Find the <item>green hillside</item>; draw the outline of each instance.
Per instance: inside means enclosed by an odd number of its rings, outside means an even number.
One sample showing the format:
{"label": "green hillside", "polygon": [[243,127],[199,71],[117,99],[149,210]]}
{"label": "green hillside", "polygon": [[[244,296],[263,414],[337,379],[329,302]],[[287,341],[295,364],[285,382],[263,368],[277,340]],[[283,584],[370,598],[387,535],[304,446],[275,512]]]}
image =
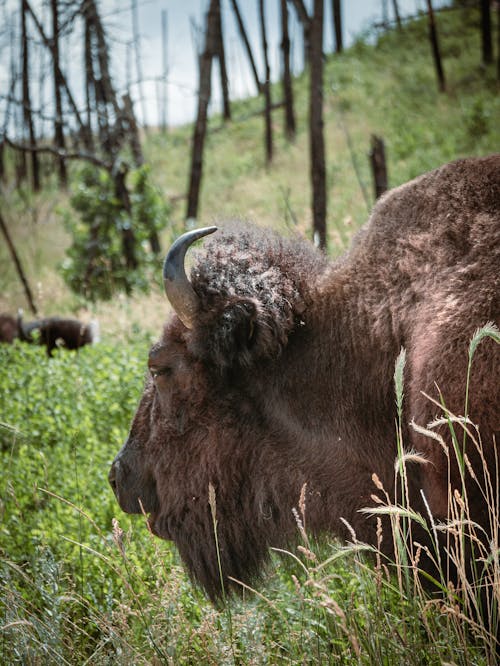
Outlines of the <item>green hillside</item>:
{"label": "green hillside", "polygon": [[[328,57],[325,69],[324,94],[328,195],[327,218],[330,254],[339,254],[366,219],[374,199],[368,156],[372,133],[385,139],[390,186],[395,186],[445,162],[462,156],[486,154],[500,150],[500,98],[495,66],[482,67],[478,10],[440,11],[437,21],[448,91],[439,94],[428,37],[426,18],[406,25],[402,31],[364,35],[345,53]],[[295,82],[294,90],[298,129],[296,141],[291,145],[284,138],[282,109],[273,111],[274,161],[270,168],[265,168],[262,97],[233,103],[233,120],[224,125],[219,117],[211,117],[205,153],[199,220],[201,225],[229,218],[241,218],[283,229],[295,226],[299,232],[311,236],[311,204],[307,113],[308,85],[306,73]],[[28,192],[4,188],[2,209],[17,245],[43,314],[81,310],[82,306],[63,283],[58,269],[69,241],[62,223],[64,209],[74,218],[77,214],[69,208],[68,197],[49,187],[36,198]],[[150,130],[144,141],[144,150],[152,168],[153,179],[163,196],[171,201],[172,215],[165,227],[183,228],[190,161],[191,126],[171,129],[165,136]],[[143,314],[149,302],[156,313],[159,300],[154,295],[123,299],[111,306],[92,308],[104,321],[104,335],[117,320],[121,331],[130,318],[149,325]],[[23,292],[4,245],[0,246],[0,260],[5,267],[0,278],[0,311],[16,311],[19,306],[26,307]],[[273,102],[281,100],[281,88],[274,85]],[[170,231],[164,233],[164,251],[171,238]],[[119,316],[124,306],[128,317]],[[153,330],[160,322],[153,317]]]}
{"label": "green hillside", "polygon": [[[437,19],[448,89],[446,95],[438,92],[428,35],[427,20],[406,25],[402,33],[394,31],[379,38],[373,47],[363,38],[342,55],[328,57],[324,78],[325,124],[328,176],[328,219],[331,251],[336,253],[348,240],[353,230],[367,219],[367,207],[353,164],[353,159],[372,204],[373,198],[368,159],[371,134],[377,134],[385,140],[391,186],[395,186],[443,163],[461,156],[490,153],[500,149],[499,88],[494,69],[484,70],[480,64],[479,13],[471,10],[442,12]],[[282,110],[274,111],[275,161],[268,171],[264,165],[264,124],[262,116],[238,121],[263,106],[260,99],[234,105],[234,121],[222,130],[220,120],[215,117],[207,145],[200,218],[202,223],[221,217],[247,217],[266,224],[285,226],[292,212],[305,234],[310,228],[309,154],[307,117],[308,85],[305,74],[295,83],[298,135],[295,144],[289,146],[284,138]],[[148,142],[148,149],[159,184],[172,195],[185,190],[189,134],[176,133],[161,141],[154,139]],[[281,99],[280,87],[273,89],[273,101]],[[179,205],[177,212],[181,217],[185,206]],[[375,35],[365,35],[372,41]]]}

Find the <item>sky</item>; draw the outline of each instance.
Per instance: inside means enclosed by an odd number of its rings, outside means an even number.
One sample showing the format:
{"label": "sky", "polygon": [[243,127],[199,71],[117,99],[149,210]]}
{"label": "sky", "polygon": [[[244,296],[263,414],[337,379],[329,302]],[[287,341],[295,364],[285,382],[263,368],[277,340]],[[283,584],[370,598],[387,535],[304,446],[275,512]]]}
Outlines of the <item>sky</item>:
{"label": "sky", "polygon": [[[199,26],[203,26],[203,15],[209,0],[139,0],[138,14],[143,78],[145,82],[142,87],[146,103],[142,105],[136,102],[136,113],[141,123],[144,123],[143,110],[144,105],[148,124],[156,124],[163,113],[157,101],[162,86],[152,80],[162,76],[162,9],[167,13],[167,61],[166,116],[168,125],[192,121],[195,116],[198,79],[195,50],[195,31],[192,26],[193,21]],[[230,96],[234,98],[255,94],[255,88],[229,0],[222,0],[222,16],[230,84]],[[384,4],[391,19],[393,3],[389,0],[343,0],[342,5],[344,31],[344,45],[348,46],[360,34],[382,18]],[[266,0],[266,18],[272,80],[279,77],[279,47],[280,33],[279,0]],[[258,0],[238,0],[260,74],[262,68]],[[110,36],[118,37],[124,42],[124,35],[130,34],[131,16],[128,12],[113,16],[112,7],[123,6],[114,0],[102,0],[102,6],[111,8],[106,14]],[[301,44],[299,27],[292,9],[290,23],[292,49],[296,74],[301,68]],[[325,51],[333,51],[333,37],[330,0],[325,0]],[[132,71],[131,79],[135,81],[134,56],[126,53],[128,47],[116,45],[114,65],[115,69],[128,58]],[[401,15],[414,14],[426,4],[423,0],[398,0]],[[220,109],[220,87],[215,78],[219,68],[213,67],[214,77],[212,110]],[[140,97],[138,86],[133,86],[132,96],[136,101]],[[311,0],[306,0],[306,6],[311,7]],[[121,77],[125,68],[121,66]]]}
{"label": "sky", "polygon": [[[137,8],[142,77],[142,87],[137,84],[138,76],[132,39],[132,0],[98,0],[111,49],[112,74],[118,93],[125,93],[129,82],[139,124],[158,125],[164,117],[168,125],[176,125],[193,121],[195,117],[198,76],[196,49],[202,50],[205,13],[210,0],[136,0]],[[255,86],[230,1],[221,0],[223,28],[231,99],[255,95]],[[349,46],[360,34],[365,33],[386,13],[393,20],[393,0],[342,0],[344,46]],[[70,82],[74,96],[83,107],[83,35],[75,29],[70,38],[61,41],[62,68]],[[7,93],[9,84],[10,40],[19,30],[18,0],[4,0],[1,4],[3,28],[0,32],[0,88]],[[280,0],[265,0],[267,37],[272,81],[278,80],[280,75]],[[39,83],[43,71],[49,71],[48,54],[41,46],[34,53],[32,66],[34,95],[39,94],[35,104],[49,117],[52,102],[51,77],[46,74],[44,85]],[[258,0],[237,0],[243,18],[261,78],[263,70]],[[302,70],[302,49],[301,30],[294,10],[290,7],[290,36],[292,44],[292,67],[296,75]],[[324,50],[328,53],[333,50],[333,35],[331,11],[332,0],[325,0],[325,29]],[[415,14],[426,7],[426,0],[397,0],[401,16]],[[213,69],[212,101],[210,111],[220,111],[220,89],[217,64]],[[50,15],[43,0],[32,0],[32,5],[50,33]],[[164,78],[162,26],[165,12],[167,29],[166,74]],[[6,97],[0,99],[0,117],[6,105]],[[313,0],[305,0],[306,7],[310,11]],[[434,0],[435,7],[446,0]],[[11,28],[8,18],[13,20]]]}

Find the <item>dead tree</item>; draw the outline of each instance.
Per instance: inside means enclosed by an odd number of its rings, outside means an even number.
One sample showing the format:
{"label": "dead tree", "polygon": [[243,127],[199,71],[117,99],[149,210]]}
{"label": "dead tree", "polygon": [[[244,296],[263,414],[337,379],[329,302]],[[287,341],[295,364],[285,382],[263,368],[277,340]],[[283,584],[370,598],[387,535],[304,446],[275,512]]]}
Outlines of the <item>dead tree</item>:
{"label": "dead tree", "polygon": [[[114,182],[115,194],[122,208],[130,219],[132,216],[132,209],[129,192],[126,183],[126,178],[128,171],[127,165],[122,160],[117,160],[113,166],[111,173]],[[125,261],[127,269],[132,270],[136,269],[138,265],[136,254],[136,241],[134,231],[130,225],[123,225],[122,232],[122,251]]]}
{"label": "dead tree", "polygon": [[221,84],[223,103],[223,118],[226,120],[230,120],[231,116],[229,97],[228,75],[227,74],[224,45],[220,2],[216,14],[217,31],[216,38],[216,55],[218,60],[221,80]]}
{"label": "dead tree", "polygon": [[497,2],[497,78],[500,82],[500,2]]}
{"label": "dead tree", "polygon": [[490,0],[481,0],[481,32],[482,54],[482,61],[483,65],[490,65],[493,61],[492,30]]}
{"label": "dead tree", "polygon": [[241,37],[243,41],[247,54],[254,79],[256,86],[257,92],[261,93],[261,85],[250,44],[248,39],[247,34],[237,2],[237,0],[231,0],[231,2]]}
{"label": "dead tree", "polygon": [[[11,47],[10,80],[9,91],[5,109],[2,128],[0,132],[0,181],[6,181],[7,177],[7,171],[5,163],[5,139],[9,125],[17,81],[17,73],[15,63],[13,41]],[[24,152],[20,154],[24,156]]]}
{"label": "dead tree", "polygon": [[136,65],[137,82],[142,113],[144,129],[146,129],[148,125],[145,98],[143,87],[143,78],[141,56],[141,52],[138,11],[137,0],[131,0],[132,18],[132,26],[134,49]]}
{"label": "dead tree", "polygon": [[269,166],[273,157],[273,144],[272,129],[271,106],[270,73],[265,17],[265,5],[264,0],[259,0],[259,6],[260,22],[262,45],[265,71],[263,83],[263,88],[265,103],[265,146],[266,162]]}
{"label": "dead tree", "polygon": [[383,139],[375,135],[371,135],[371,141],[370,160],[373,178],[375,199],[378,199],[388,188],[388,180],[385,153],[385,148]]}
{"label": "dead tree", "polygon": [[[27,132],[29,141],[32,146],[36,146],[36,139],[32,114],[32,109],[30,91],[30,73],[29,50],[29,41],[27,31],[27,17],[28,9],[26,0],[22,0],[21,9],[22,74],[22,93],[23,115],[24,126]],[[33,190],[38,192],[40,188],[40,174],[38,154],[34,151],[31,155],[31,174]]]}
{"label": "dead tree", "polygon": [[208,107],[211,95],[211,81],[212,61],[216,50],[217,28],[217,11],[220,11],[220,0],[211,0],[206,20],[205,41],[204,49],[199,59],[199,83],[197,117],[195,122],[192,143],[190,178],[188,194],[187,209],[186,215],[187,219],[196,219],[198,211],[200,189],[202,176],[204,143],[206,135]]}
{"label": "dead tree", "polygon": [[392,0],[394,14],[398,30],[402,30],[402,24],[400,15],[399,11],[398,0]]}
{"label": "dead tree", "polygon": [[[133,109],[133,104],[130,96],[128,93],[122,96],[124,119],[122,123],[124,130],[130,137],[130,145],[135,166],[142,166],[145,162],[139,137],[139,133]],[[141,221],[147,229],[149,226],[149,242],[151,249],[154,254],[159,254],[161,247],[158,235],[153,223],[152,225],[149,220],[143,219]],[[125,182],[124,178],[119,188],[125,187]],[[131,210],[126,209],[127,213],[131,214]],[[128,192],[127,194],[127,201],[129,201]]]}
{"label": "dead tree", "polygon": [[92,52],[92,31],[90,22],[84,14],[84,55],[85,77],[85,96],[88,137],[87,148],[93,151],[93,124],[92,120],[93,114],[93,110],[96,106],[95,95],[95,81],[93,69]]}
{"label": "dead tree", "polygon": [[34,298],[24,271],[19,257],[5,222],[0,212],[0,228],[5,239],[18,274],[23,286],[28,303],[33,314],[37,314],[37,308],[35,304]]}
{"label": "dead tree", "polygon": [[282,32],[282,40],[281,44],[283,68],[283,90],[285,114],[285,130],[287,138],[292,141],[295,136],[296,130],[296,126],[294,108],[293,89],[290,62],[290,42],[288,24],[288,13],[287,0],[280,0]]}
{"label": "dead tree", "polygon": [[[52,49],[51,47],[54,90],[55,109],[54,132],[55,145],[60,151],[64,151],[65,145],[63,126],[63,120],[62,99],[61,94],[62,84],[60,75],[59,56],[59,0],[51,0],[52,24]],[[60,157],[57,160],[60,186],[66,187],[67,183],[67,172],[64,158]]]}
{"label": "dead tree", "polygon": [[[69,111],[76,122],[78,130],[77,141],[82,143],[85,149],[91,151],[92,149],[92,131],[90,115],[90,100],[86,98],[87,106],[87,117],[88,123],[86,123],[76,102],[67,79],[61,67],[58,54],[56,58],[53,58],[53,39],[46,34],[42,24],[30,3],[26,0],[27,9],[42,41],[52,58],[53,78],[55,83],[57,80],[58,85],[54,84],[54,88],[58,88],[61,95],[63,92],[67,102]],[[85,58],[90,51],[87,45],[90,39],[90,35],[85,24],[84,34]],[[87,61],[85,61],[85,70],[87,74]],[[57,2],[57,9],[59,9],[59,2]],[[83,8],[79,9],[83,14]],[[85,0],[81,5],[85,5]],[[51,0],[51,4],[55,1]]]}
{"label": "dead tree", "polygon": [[109,57],[107,44],[104,31],[96,4],[94,0],[85,0],[82,4],[82,12],[90,32],[92,68],[92,75],[90,83],[93,87],[93,92],[97,114],[100,143],[106,155],[116,155],[121,146],[117,145],[118,137],[113,130],[115,124],[113,120],[120,116],[120,109],[112,83],[109,68]]}
{"label": "dead tree", "polygon": [[341,0],[332,0],[332,9],[333,23],[335,42],[335,53],[341,53],[343,50],[343,42],[342,19],[341,4]]}
{"label": "dead tree", "polygon": [[304,4],[303,0],[290,0],[296,10],[297,16],[302,27],[304,44],[304,67],[308,64],[310,59],[311,43],[311,21]]}
{"label": "dead tree", "polygon": [[[109,50],[102,21],[95,0],[84,0],[81,9],[88,32],[89,52],[86,56],[87,85],[90,90],[88,94],[93,96],[97,113],[100,142],[104,152],[106,162],[112,166],[107,168],[113,180],[116,195],[128,217],[132,216],[130,198],[126,184],[128,168],[118,155],[127,141],[130,145],[135,165],[139,166],[143,164],[144,160],[131,99],[127,94],[123,96],[120,104],[111,79],[109,59]],[[127,267],[133,268],[137,267],[136,250],[136,240],[133,228],[127,225],[122,230],[122,248]],[[154,252],[159,251],[159,243],[156,231],[152,229],[150,237],[151,247]]]}
{"label": "dead tree", "polygon": [[445,93],[446,87],[445,78],[440,51],[438,37],[433,8],[431,0],[427,0],[428,15],[429,35],[434,61],[435,68],[438,81],[439,90]]}
{"label": "dead tree", "polygon": [[0,182],[5,182],[6,178],[5,159],[5,143],[2,135],[2,138],[0,138]]}
{"label": "dead tree", "polygon": [[[56,74],[64,90],[70,110],[77,123],[81,139],[86,149],[89,149],[89,132],[81,116],[79,108],[76,103],[69,86],[68,82],[59,66]],[[42,25],[28,0],[22,0],[40,36],[45,47],[51,52],[52,43],[50,38],[46,35]]]}
{"label": "dead tree", "polygon": [[387,29],[389,24],[388,9],[388,4],[387,0],[383,0],[381,1],[382,9],[382,24],[385,30],[386,29]]}
{"label": "dead tree", "polygon": [[326,236],[326,212],[327,208],[326,195],[326,171],[323,120],[323,16],[324,4],[323,0],[314,0],[312,17],[310,21],[310,87],[309,110],[310,134],[310,156],[312,191],[313,231],[315,244],[322,248],[326,248],[327,241]]}

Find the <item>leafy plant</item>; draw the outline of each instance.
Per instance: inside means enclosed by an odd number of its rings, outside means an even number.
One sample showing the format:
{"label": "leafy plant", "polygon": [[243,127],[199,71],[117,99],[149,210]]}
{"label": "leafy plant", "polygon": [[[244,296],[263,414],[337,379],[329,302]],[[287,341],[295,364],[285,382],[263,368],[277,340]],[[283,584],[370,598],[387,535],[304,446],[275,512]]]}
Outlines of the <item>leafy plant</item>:
{"label": "leafy plant", "polygon": [[[151,241],[168,223],[169,209],[150,181],[149,168],[144,166],[131,173],[129,177],[131,184],[130,203],[125,203],[122,196],[118,195],[116,182],[108,171],[85,166],[75,178],[76,186],[70,201],[73,208],[78,214],[76,220],[70,212],[65,213],[65,224],[73,239],[61,268],[63,276],[72,290],[90,300],[109,300],[118,292],[129,294],[134,290],[148,292],[151,281],[151,266],[158,248],[151,245]],[[135,265],[131,266],[125,245],[129,241],[133,233],[133,250]]]}

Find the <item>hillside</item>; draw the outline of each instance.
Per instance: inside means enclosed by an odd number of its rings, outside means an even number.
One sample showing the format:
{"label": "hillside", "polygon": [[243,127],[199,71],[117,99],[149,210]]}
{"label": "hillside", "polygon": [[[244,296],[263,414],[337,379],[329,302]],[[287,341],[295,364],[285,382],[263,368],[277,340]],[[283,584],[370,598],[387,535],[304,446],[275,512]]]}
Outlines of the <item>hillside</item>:
{"label": "hillside", "polygon": [[[500,95],[494,66],[485,70],[481,65],[479,14],[475,9],[444,11],[438,15],[438,27],[448,91],[444,94],[438,93],[425,20],[414,21],[399,32],[364,35],[345,53],[328,57],[324,76],[325,134],[327,148],[329,252],[334,256],[340,253],[366,219],[373,200],[368,155],[372,133],[384,138],[391,186],[395,186],[442,163],[462,156],[485,154],[500,150]],[[298,129],[296,141],[289,145],[284,138],[281,108],[273,112],[275,159],[269,170],[264,165],[264,128],[261,98],[233,103],[233,120],[224,126],[219,117],[212,117],[206,146],[199,221],[201,225],[220,219],[242,218],[279,228],[295,227],[309,237],[311,225],[307,118],[308,85],[306,73],[296,80],[294,89]],[[7,187],[2,197],[2,209],[17,246],[42,314],[78,312],[81,317],[100,316],[105,336],[134,330],[139,324],[154,333],[163,318],[165,307],[164,296],[155,289],[150,296],[139,295],[89,307],[73,296],[57,272],[69,240],[63,224],[63,212],[68,209],[68,196],[49,187],[38,196]],[[182,226],[189,169],[191,126],[171,129],[166,136],[150,130],[144,141],[144,151],[151,164],[154,181],[164,196],[172,201],[172,222]],[[4,267],[0,279],[0,311],[15,312],[19,306],[26,308],[25,297],[4,243],[0,247],[0,261]],[[272,100],[279,101],[281,90],[275,85]]]}

